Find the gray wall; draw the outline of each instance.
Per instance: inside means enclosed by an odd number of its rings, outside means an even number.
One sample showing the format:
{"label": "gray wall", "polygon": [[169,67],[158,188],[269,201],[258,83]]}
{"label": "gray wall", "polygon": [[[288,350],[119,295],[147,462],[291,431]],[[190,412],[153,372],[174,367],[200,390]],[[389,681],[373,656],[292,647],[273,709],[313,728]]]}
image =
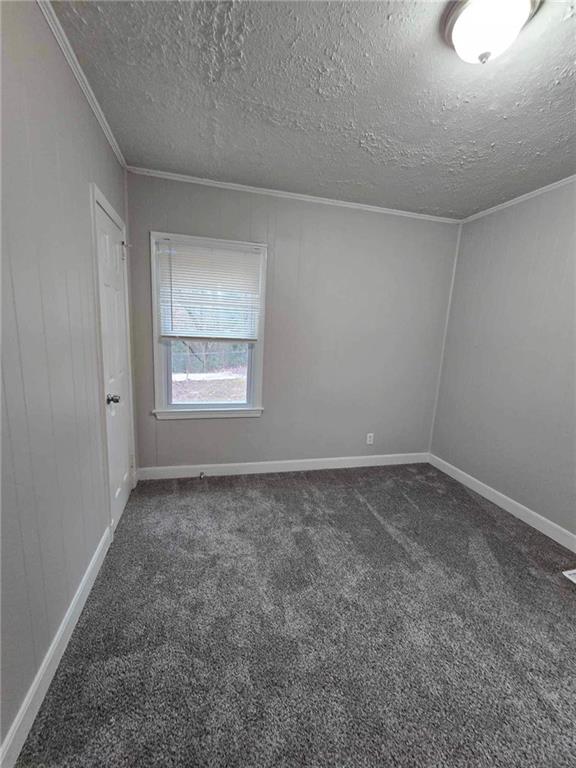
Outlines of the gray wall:
{"label": "gray wall", "polygon": [[3,355],[2,472],[2,737],[7,731],[37,671],[107,525],[107,519],[97,387],[96,317],[93,292],[89,182],[95,181],[119,213],[123,211],[123,174],[36,3],[2,3],[2,148],[3,176],[2,351]]}
{"label": "gray wall", "polygon": [[[214,188],[129,174],[129,209],[132,249],[133,320],[137,435],[139,466],[232,462],[427,451],[457,231],[453,225]],[[266,242],[269,246],[263,395],[265,412],[260,418],[157,421],[154,416],[149,230]],[[365,433],[375,432],[374,447],[365,446]]]}
{"label": "gray wall", "polygon": [[575,373],[576,327],[575,304],[576,270],[576,182],[571,183],[464,225],[457,266],[438,406],[432,444],[433,453],[567,529],[576,533],[576,390]]}

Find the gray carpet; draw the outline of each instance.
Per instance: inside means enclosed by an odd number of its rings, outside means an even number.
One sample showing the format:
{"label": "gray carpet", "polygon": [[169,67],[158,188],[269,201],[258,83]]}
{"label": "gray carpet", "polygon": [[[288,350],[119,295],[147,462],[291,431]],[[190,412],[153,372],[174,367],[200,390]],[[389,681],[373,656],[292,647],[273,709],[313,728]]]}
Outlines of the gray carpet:
{"label": "gray carpet", "polygon": [[576,766],[576,589],[560,572],[575,563],[572,554],[426,464],[397,467],[141,483],[133,493],[107,558],[19,760],[19,767],[208,767],[212,768],[327,767],[331,768],[481,766],[559,768]]}

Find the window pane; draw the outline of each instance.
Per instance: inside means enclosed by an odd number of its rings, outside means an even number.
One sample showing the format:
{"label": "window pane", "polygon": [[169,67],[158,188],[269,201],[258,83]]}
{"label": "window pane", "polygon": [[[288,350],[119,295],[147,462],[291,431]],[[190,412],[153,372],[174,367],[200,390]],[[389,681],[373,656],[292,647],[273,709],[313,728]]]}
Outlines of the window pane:
{"label": "window pane", "polygon": [[252,345],[248,343],[239,343],[204,341],[191,341],[175,340],[170,342],[170,404],[182,404],[247,403],[249,357]]}

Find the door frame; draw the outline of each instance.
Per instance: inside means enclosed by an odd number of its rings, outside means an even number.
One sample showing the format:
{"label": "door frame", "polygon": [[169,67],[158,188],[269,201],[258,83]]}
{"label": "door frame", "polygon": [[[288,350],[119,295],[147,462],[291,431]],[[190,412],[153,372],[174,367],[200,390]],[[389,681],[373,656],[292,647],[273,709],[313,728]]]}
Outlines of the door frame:
{"label": "door frame", "polygon": [[[105,405],[106,392],[105,387],[104,358],[102,330],[102,310],[100,292],[100,284],[97,230],[97,211],[99,207],[120,229],[123,242],[126,242],[126,224],[94,182],[90,186],[90,204],[92,229],[93,279],[96,316],[98,383],[100,428],[103,445],[104,474],[106,485],[106,494],[109,526],[112,534],[119,521],[113,524],[110,496],[110,484],[108,446],[108,434]],[[135,431],[133,402],[132,337],[130,315],[129,265],[129,250],[125,245],[123,262],[124,266],[124,296],[125,302],[128,363],[128,382],[129,440],[131,487],[136,487]]]}

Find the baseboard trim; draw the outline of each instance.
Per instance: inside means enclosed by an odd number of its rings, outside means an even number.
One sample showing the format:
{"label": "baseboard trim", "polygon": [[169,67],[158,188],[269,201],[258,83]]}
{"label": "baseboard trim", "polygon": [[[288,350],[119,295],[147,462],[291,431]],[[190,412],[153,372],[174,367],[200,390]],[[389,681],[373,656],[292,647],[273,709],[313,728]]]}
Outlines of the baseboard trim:
{"label": "baseboard trim", "polygon": [[429,463],[446,474],[542,533],[571,551],[576,553],[576,535],[531,509],[514,500],[440,458],[431,453],[429,457]]}
{"label": "baseboard trim", "polygon": [[313,470],[379,466],[419,463],[429,463],[469,488],[571,551],[576,553],[576,535],[570,532],[531,509],[514,500],[433,454],[426,452],[393,454],[340,457],[236,463],[142,467],[137,470],[137,480],[155,480],[199,477],[201,473],[214,476],[291,472]]}
{"label": "baseboard trim", "polygon": [[76,624],[109,547],[112,538],[111,529],[107,527],[86,570],[78,588],[53,639],[38,671],[0,748],[0,768],[12,768],[15,763],[34,721]]}
{"label": "baseboard trim", "polygon": [[[138,480],[197,477],[202,471],[208,475],[235,475],[361,467],[396,465],[428,462],[438,469],[573,552],[576,552],[576,535],[482,482],[433,454],[420,453],[393,454],[237,463],[146,467],[137,469]],[[112,539],[112,531],[107,527],[100,541],[66,613],[18,712],[0,748],[0,768],[13,768],[43,700],[101,566]]]}
{"label": "baseboard trim", "polygon": [[414,453],[317,458],[307,459],[264,461],[256,462],[189,465],[142,467],[137,470],[138,480],[172,479],[197,477],[202,473],[213,476],[273,473],[328,469],[381,466],[417,463],[426,463],[429,456],[427,452]]}

